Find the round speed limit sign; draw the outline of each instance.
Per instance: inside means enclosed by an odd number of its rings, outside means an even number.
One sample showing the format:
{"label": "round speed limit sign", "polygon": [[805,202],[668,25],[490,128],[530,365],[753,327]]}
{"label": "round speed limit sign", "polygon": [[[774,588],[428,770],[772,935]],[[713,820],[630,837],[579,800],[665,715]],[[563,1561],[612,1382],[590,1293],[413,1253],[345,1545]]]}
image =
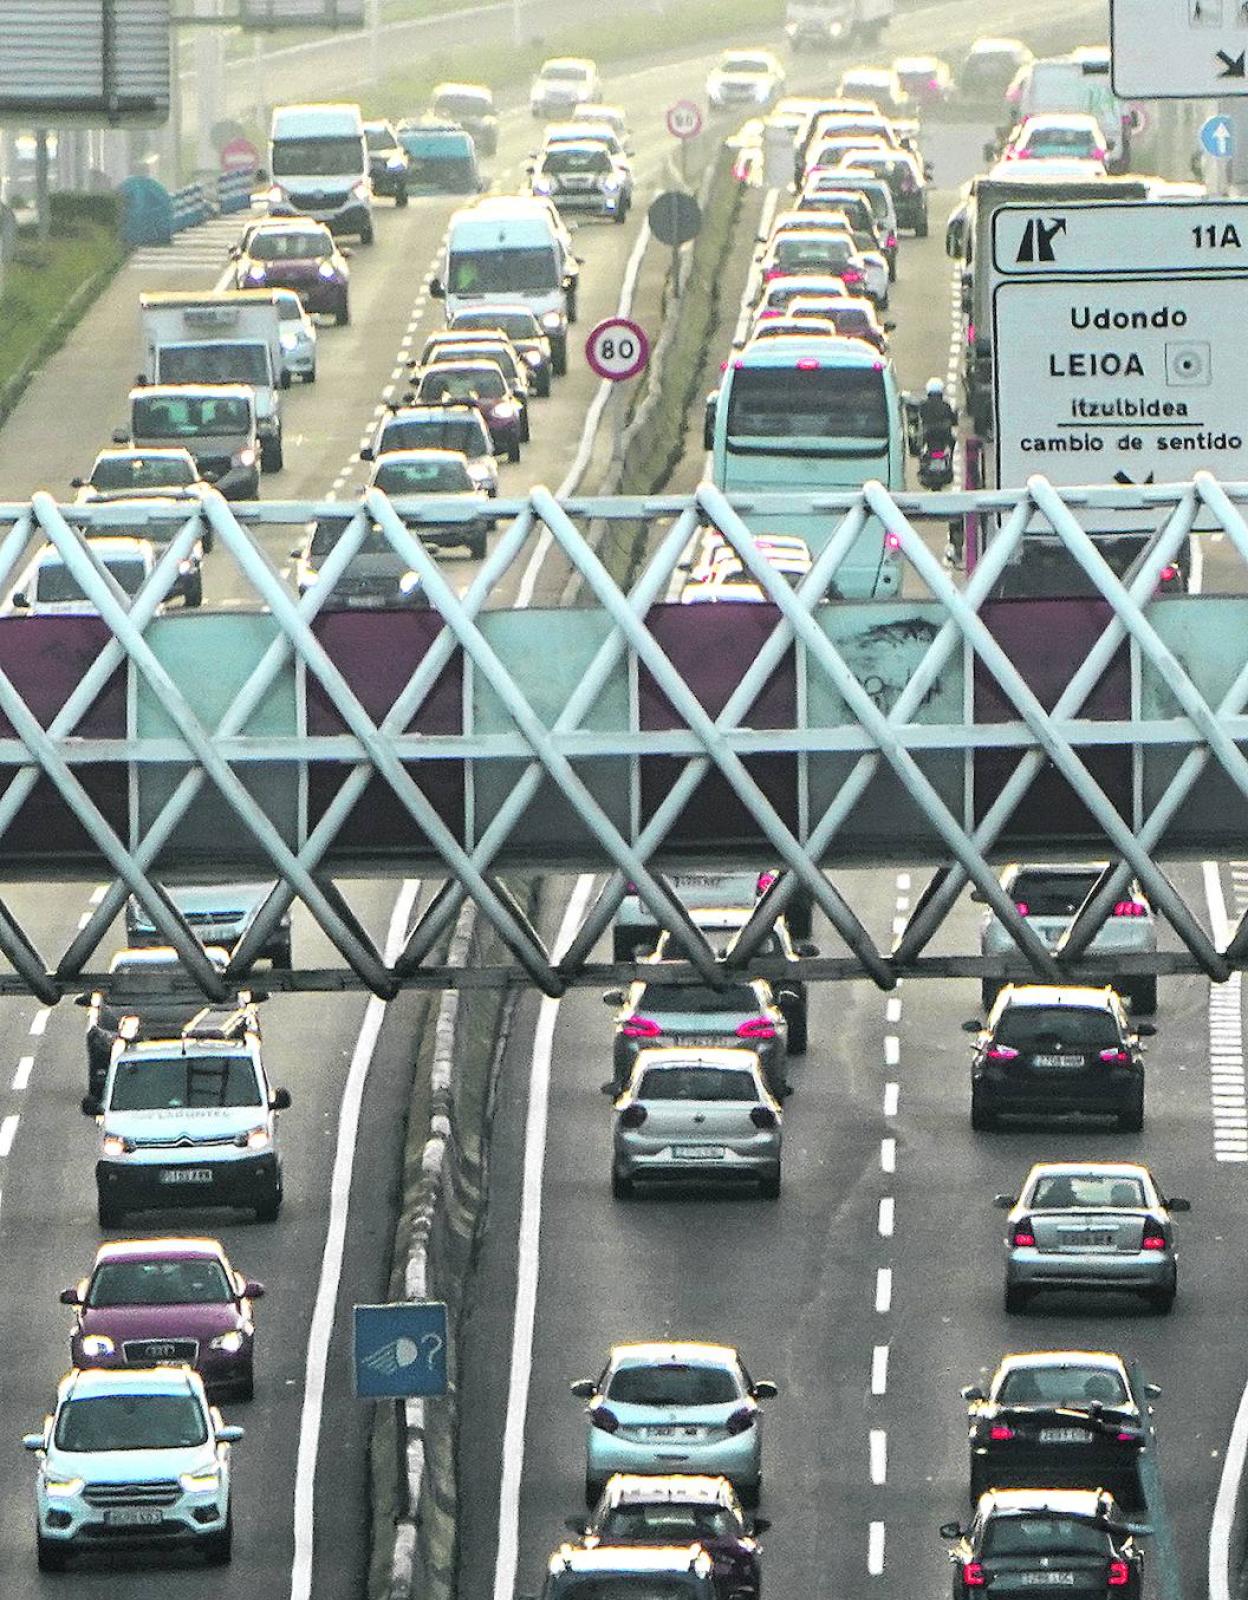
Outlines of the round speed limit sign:
{"label": "round speed limit sign", "polygon": [[702,115],[697,103],[686,99],[675,102],[666,111],[665,120],[668,131],[672,136],[680,140],[686,140],[696,137],[702,127]]}
{"label": "round speed limit sign", "polygon": [[649,340],[643,329],[634,321],[620,317],[611,317],[599,322],[589,333],[585,348],[587,361],[592,371],[603,380],[622,381],[635,377],[646,368],[650,352]]}

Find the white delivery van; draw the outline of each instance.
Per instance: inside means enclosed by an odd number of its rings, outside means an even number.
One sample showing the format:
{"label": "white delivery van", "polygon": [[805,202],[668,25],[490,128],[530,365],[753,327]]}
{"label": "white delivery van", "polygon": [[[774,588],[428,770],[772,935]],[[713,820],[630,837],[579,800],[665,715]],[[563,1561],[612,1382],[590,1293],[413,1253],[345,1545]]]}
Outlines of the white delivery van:
{"label": "white delivery van", "polygon": [[270,187],[266,199],[272,216],[313,218],[326,223],[335,234],[354,234],[365,246],[373,243],[372,192],[368,154],[360,106],[346,103],[283,105],[273,110],[270,135]]}
{"label": "white delivery van", "polygon": [[1128,107],[1114,94],[1110,80],[1108,54],[1086,49],[1066,57],[1037,59],[1020,70],[1006,97],[1011,100],[1016,120],[1043,113],[1080,112],[1095,116],[1106,137],[1106,166],[1114,174],[1127,170],[1130,160],[1130,117]]}
{"label": "white delivery van", "polygon": [[440,274],[429,285],[432,296],[444,299],[448,323],[462,312],[483,304],[525,306],[534,313],[550,341],[554,374],[566,373],[568,324],[575,323],[579,261],[572,249],[571,236],[549,199],[537,197],[500,197],[484,199],[455,213],[450,221]]}
{"label": "white delivery van", "polygon": [[163,344],[223,340],[263,340],[269,347],[274,368],[280,375],[281,388],[289,387],[290,379],[282,336],[282,318],[278,300],[285,291],[269,289],[202,292],[157,292],[140,294],[140,318],[145,351],[145,373],[150,382],[156,379],[156,349]]}

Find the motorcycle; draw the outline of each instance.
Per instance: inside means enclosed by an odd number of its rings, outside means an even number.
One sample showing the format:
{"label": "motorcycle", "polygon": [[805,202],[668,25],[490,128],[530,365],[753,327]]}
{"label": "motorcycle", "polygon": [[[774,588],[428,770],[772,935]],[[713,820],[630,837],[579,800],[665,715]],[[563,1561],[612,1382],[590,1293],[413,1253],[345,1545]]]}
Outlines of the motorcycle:
{"label": "motorcycle", "polygon": [[926,443],[920,448],[918,474],[920,487],[930,490],[939,490],[947,487],[953,482],[954,470],[952,445],[944,443],[937,445]]}

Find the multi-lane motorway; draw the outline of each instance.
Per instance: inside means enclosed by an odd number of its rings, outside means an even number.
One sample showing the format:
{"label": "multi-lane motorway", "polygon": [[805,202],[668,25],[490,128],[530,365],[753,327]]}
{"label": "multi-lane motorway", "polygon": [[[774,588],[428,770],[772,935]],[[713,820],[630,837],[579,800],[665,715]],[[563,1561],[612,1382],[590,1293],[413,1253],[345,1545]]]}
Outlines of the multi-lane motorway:
{"label": "multi-lane motorway", "polygon": [[[935,1527],[965,1508],[965,1439],[958,1390],[1012,1345],[1106,1345],[1135,1354],[1164,1389],[1157,1417],[1181,1563],[1200,1582],[1210,1509],[1242,1370],[1235,1333],[1241,1285],[1242,1165],[1215,1159],[1207,985],[1164,980],[1145,1134],[969,1133],[964,1018],[976,1013],[971,983],[911,984],[886,998],[864,984],[822,989],[813,996],[812,1043],[787,1112],[785,1193],[778,1204],[742,1197],[612,1203],[607,1182],[608,1117],[602,1096],[608,1013],[592,992],[571,995],[554,1014],[549,1059],[533,1051],[540,1001],[525,1001],[499,1092],[490,1226],[471,1317],[462,1459],[463,1597],[534,1592],[545,1556],[581,1503],[583,1419],[566,1381],[595,1371],[613,1339],[661,1332],[729,1339],[782,1388],[766,1419],[767,1588],[773,1593],[943,1593],[946,1561]],[[265,1281],[256,1402],[226,1410],[250,1431],[237,1452],[235,1564],[225,1573],[131,1561],[81,1565],[69,1581],[92,1593],[276,1594],[341,1600],[362,1593],[368,1531],[364,1414],[350,1396],[346,1308],[385,1286],[415,1001],[391,1006],[365,1078],[366,1001],[273,999],[263,1019],[271,1076],[296,1097],[283,1121],[288,1204],[272,1228],[207,1219],[245,1271]],[[39,1422],[63,1366],[67,1315],[55,1295],[86,1268],[96,1244],[91,1125],[76,1109],[84,1078],[80,1011],[4,1001],[9,1061],[0,1063],[0,1298],[11,1450],[0,1453],[5,1593],[31,1594],[63,1581],[35,1574],[29,1463],[16,1436]],[[996,1191],[1014,1188],[1032,1158],[1081,1152],[1138,1155],[1195,1207],[1182,1230],[1182,1289],[1173,1317],[1055,1300],[1022,1320],[1002,1314]],[[441,317],[425,283],[453,202],[429,200],[381,216],[376,247],[355,252],[352,327],[322,331],[320,383],[289,393],[287,471],[265,484],[266,496],[351,498],[364,475],[357,452],[379,406],[404,389],[404,359]],[[0,435],[0,499],[66,485],[120,420],[138,352],[136,302],[140,289],[211,284],[224,260],[190,261],[184,270],[129,266],[39,378]],[[896,361],[909,387],[947,368],[951,323],[941,224],[957,183],[975,167],[985,130],[947,125],[925,140],[937,183],[931,238],[906,242],[894,301]],[[707,62],[688,56],[610,74],[608,95],[628,108],[637,137],[639,198],[653,191],[668,151],[660,112],[677,94],[698,90]],[[535,411],[533,443],[518,466],[504,468],[503,492],[565,477],[594,385],[581,361]],[[643,206],[627,228],[583,227],[582,328],[614,306]],[[365,1079],[342,1277],[322,1277],[341,1105]],[[954,51],[983,27],[975,7],[956,0],[911,12],[891,30],[888,52]],[[14,907],[47,950],[63,948],[95,886],[16,887]],[[844,887],[882,937],[923,885],[919,873],[849,873]],[[525,109],[507,111],[497,181],[513,189],[535,131]],[[386,937],[398,885],[358,884],[351,898],[376,938]],[[242,586],[221,555],[209,559],[208,603],[242,603]],[[327,953],[305,921],[297,921],[296,959],[314,965]],[[1064,8],[994,15],[995,29],[1020,32]],[[312,1521],[297,1522],[294,1486],[299,1461],[311,1483]],[[320,1373],[317,1296],[337,1312]],[[516,1287],[534,1289],[534,1326],[515,1328]],[[548,915],[553,933],[573,884],[551,883]],[[553,567],[536,586],[538,604],[559,594],[564,575]],[[639,312],[654,317],[654,273],[645,273]],[[273,531],[273,552],[284,562],[297,531]],[[1198,868],[1176,869],[1191,899],[1202,893]],[[969,904],[949,937],[974,938]],[[1091,14],[1071,38],[1095,39],[1101,24]],[[697,428],[681,482],[697,477]],[[725,352],[707,350],[708,376]],[[1222,570],[1212,549],[1205,579]]]}

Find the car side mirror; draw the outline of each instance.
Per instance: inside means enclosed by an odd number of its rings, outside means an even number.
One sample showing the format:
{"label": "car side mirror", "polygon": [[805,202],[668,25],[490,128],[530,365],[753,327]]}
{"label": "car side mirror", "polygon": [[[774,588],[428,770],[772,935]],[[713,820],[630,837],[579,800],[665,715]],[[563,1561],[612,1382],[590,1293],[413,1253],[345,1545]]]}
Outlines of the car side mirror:
{"label": "car side mirror", "polygon": [[294,559],[300,559],[302,556],[302,547],[297,545],[288,551],[289,558]]}
{"label": "car side mirror", "polygon": [[940,1537],[947,1540],[958,1539],[962,1537],[964,1531],[958,1522],[947,1522],[940,1525],[939,1530]]}
{"label": "car side mirror", "polygon": [[602,999],[604,1004],[612,1006],[619,1006],[624,1004],[625,1000],[625,994],[622,989],[614,988],[603,992]]}
{"label": "car side mirror", "polygon": [[793,1087],[790,1083],[779,1087],[775,1092],[775,1097],[781,1101],[787,1100],[793,1094]]}
{"label": "car side mirror", "polygon": [[890,333],[895,330],[897,325],[895,320],[886,320],[881,324],[886,333]]}
{"label": "car side mirror", "polygon": [[215,1438],[218,1443],[231,1445],[241,1441],[245,1434],[245,1429],[238,1425],[226,1425],[215,1430]]}
{"label": "car side mirror", "polygon": [[758,1400],[774,1399],[778,1394],[778,1386],[774,1381],[765,1379],[754,1382],[751,1392],[753,1397]]}
{"label": "car side mirror", "polygon": [[246,1280],[243,1286],[242,1297],[248,1299],[258,1299],[264,1296],[266,1291],[263,1283],[255,1280]]}
{"label": "car side mirror", "polygon": [[259,1004],[268,1000],[270,996],[268,991],[257,989],[241,992],[239,1001],[244,1004]]}
{"label": "car side mirror", "polygon": [[965,1401],[972,1402],[982,1401],[984,1398],[983,1390],[977,1386],[964,1386],[960,1391],[960,1395]]}
{"label": "car side mirror", "polygon": [[1157,1030],[1155,1023],[1145,1021],[1134,1025],[1134,1032],[1140,1037],[1147,1038],[1156,1036]]}
{"label": "car side mirror", "polygon": [[565,1519],[564,1525],[567,1530],[579,1537],[585,1536],[588,1532],[588,1526],[582,1517],[571,1516]]}
{"label": "car side mirror", "polygon": [[86,480],[77,476],[70,479],[70,487],[76,489],[80,489],[85,486]]}
{"label": "car side mirror", "polygon": [[961,1026],[961,1031],[970,1034],[976,1034],[982,1031],[982,1023],[976,1019],[967,1019]]}
{"label": "car side mirror", "polygon": [[112,442],[117,445],[125,445],[129,443],[130,439],[129,433],[126,429],[118,428],[112,431],[111,438]]}
{"label": "car side mirror", "polygon": [[766,1532],[771,1528],[772,1524],[771,1519],[764,1517],[755,1517],[749,1526],[749,1530],[752,1535],[758,1535]]}
{"label": "car side mirror", "polygon": [[270,1096],[270,1104],[273,1110],[278,1111],[289,1109],[292,1103],[292,1098],[289,1089],[283,1087],[273,1090]]}
{"label": "car side mirror", "polygon": [[339,248],[339,253],[345,261],[352,258],[353,252],[349,247],[344,246]]}
{"label": "car side mirror", "polygon": [[210,469],[201,471],[201,475],[202,481],[210,485],[215,485],[219,480],[220,474],[214,470]]}
{"label": "car side mirror", "polygon": [[600,1092],[605,1095],[615,1097],[618,1091],[614,1082],[609,1081],[600,1085]]}
{"label": "car side mirror", "polygon": [[1167,1209],[1173,1213],[1185,1213],[1191,1211],[1191,1203],[1188,1199],[1177,1197],[1170,1197],[1165,1203]]}
{"label": "car side mirror", "polygon": [[77,1006],[82,1007],[89,1007],[93,1002],[94,996],[90,993],[83,993],[76,995],[73,1003]]}
{"label": "car side mirror", "polygon": [[44,1433],[29,1433],[22,1436],[22,1443],[24,1448],[29,1451],[38,1451],[44,1449]]}
{"label": "car side mirror", "polygon": [[998,1194],[994,1196],[993,1204],[997,1209],[1008,1210],[1012,1209],[1017,1202],[1017,1197],[1005,1194]]}
{"label": "car side mirror", "polygon": [[595,1379],[581,1379],[573,1381],[569,1385],[570,1391],[575,1397],[588,1399],[592,1397],[596,1389]]}
{"label": "car side mirror", "polygon": [[522,170],[529,174],[535,170],[536,162],[534,159],[527,159],[522,164]]}
{"label": "car side mirror", "polygon": [[924,179],[928,181],[932,180],[934,173],[933,164],[925,162],[922,167]]}
{"label": "car side mirror", "polygon": [[796,951],[799,956],[810,958],[818,957],[820,953],[820,947],[809,941],[801,941],[796,946]]}
{"label": "car side mirror", "polygon": [[240,246],[235,245],[229,248],[226,255],[229,259],[237,261],[241,258],[243,252]]}
{"label": "car side mirror", "polygon": [[971,901],[979,904],[983,904],[987,903],[983,891],[977,888],[973,888],[969,893],[968,897]]}
{"label": "car side mirror", "polygon": [[1152,1399],[1158,1398],[1162,1393],[1162,1387],[1154,1383],[1146,1383],[1144,1386],[1144,1392],[1147,1398]]}
{"label": "car side mirror", "polygon": [[446,291],[445,286],[439,278],[435,277],[430,280],[428,287],[428,291],[431,298],[439,300],[444,299],[446,295]]}
{"label": "car side mirror", "polygon": [[266,170],[262,168],[256,169],[254,177],[257,184],[262,185],[269,183],[269,176]]}
{"label": "car side mirror", "polygon": [[28,595],[23,591],[15,591],[11,598],[11,604],[14,610],[26,610],[30,609],[30,601]]}
{"label": "car side mirror", "polygon": [[375,451],[373,445],[368,445],[361,448],[359,455],[361,461],[372,462],[375,458]]}
{"label": "car side mirror", "polygon": [[994,141],[986,141],[983,147],[983,158],[990,163],[994,160],[996,152],[996,145]]}
{"label": "car side mirror", "polygon": [[87,1116],[96,1117],[102,1113],[102,1102],[99,1096],[87,1094],[83,1097],[80,1103],[82,1113]]}
{"label": "car side mirror", "polygon": [[59,1297],[59,1302],[64,1305],[77,1306],[81,1304],[79,1293],[77,1287],[69,1287],[61,1291]]}

